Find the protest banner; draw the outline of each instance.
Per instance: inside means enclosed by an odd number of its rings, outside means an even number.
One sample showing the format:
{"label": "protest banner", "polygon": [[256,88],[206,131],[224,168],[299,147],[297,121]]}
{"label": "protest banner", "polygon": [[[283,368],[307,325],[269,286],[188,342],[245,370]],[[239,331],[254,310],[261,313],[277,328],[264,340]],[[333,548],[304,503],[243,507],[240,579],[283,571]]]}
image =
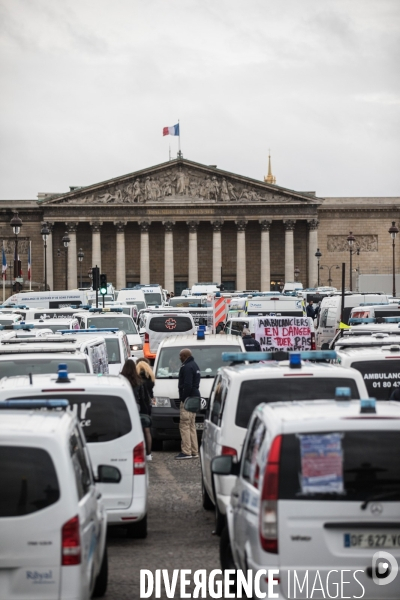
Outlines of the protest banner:
{"label": "protest banner", "polygon": [[300,351],[312,349],[312,334],[314,330],[312,319],[308,317],[275,317],[269,316],[267,317],[259,317],[256,322],[255,333],[256,340],[260,343],[261,351],[272,352],[281,350],[288,351]]}

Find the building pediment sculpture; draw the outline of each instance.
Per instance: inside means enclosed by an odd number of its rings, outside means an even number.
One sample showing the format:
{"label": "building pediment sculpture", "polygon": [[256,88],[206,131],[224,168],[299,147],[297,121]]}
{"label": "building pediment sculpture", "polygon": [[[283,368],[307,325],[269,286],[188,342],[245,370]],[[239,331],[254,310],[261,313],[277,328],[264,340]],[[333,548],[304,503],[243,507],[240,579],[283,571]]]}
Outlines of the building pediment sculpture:
{"label": "building pediment sculpture", "polygon": [[220,204],[247,203],[278,203],[295,202],[320,203],[319,200],[310,196],[268,184],[264,182],[239,176],[234,174],[181,159],[101,183],[83,188],[75,188],[68,193],[39,200],[40,204],[128,205],[164,203],[215,203]]}

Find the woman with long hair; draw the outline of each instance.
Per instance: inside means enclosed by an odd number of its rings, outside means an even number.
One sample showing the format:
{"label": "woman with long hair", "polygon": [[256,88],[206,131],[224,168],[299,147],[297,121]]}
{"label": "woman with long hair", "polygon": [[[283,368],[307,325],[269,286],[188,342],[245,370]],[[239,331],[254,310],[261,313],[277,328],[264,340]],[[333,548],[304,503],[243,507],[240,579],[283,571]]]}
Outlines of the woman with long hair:
{"label": "woman with long hair", "polygon": [[[150,398],[141,378],[137,371],[135,363],[132,359],[127,359],[122,369],[121,373],[130,383],[139,409],[139,413],[150,416],[151,410]],[[151,445],[152,441],[150,429],[149,427],[143,427],[146,446],[146,453],[149,461],[151,458]]]}
{"label": "woman with long hair", "polygon": [[141,379],[144,386],[147,390],[151,403],[155,395],[153,393],[155,381],[155,376],[149,361],[144,357],[140,358],[136,361],[136,368],[137,372]]}

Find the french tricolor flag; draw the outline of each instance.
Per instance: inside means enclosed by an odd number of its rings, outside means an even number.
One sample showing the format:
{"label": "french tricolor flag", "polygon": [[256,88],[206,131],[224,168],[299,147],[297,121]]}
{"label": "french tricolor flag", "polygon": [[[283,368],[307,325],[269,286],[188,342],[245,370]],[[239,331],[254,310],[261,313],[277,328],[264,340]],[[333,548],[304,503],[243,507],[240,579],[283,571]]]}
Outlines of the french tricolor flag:
{"label": "french tricolor flag", "polygon": [[163,130],[163,136],[170,135],[174,136],[178,136],[180,135],[179,128],[179,123],[175,125],[170,127],[164,127]]}

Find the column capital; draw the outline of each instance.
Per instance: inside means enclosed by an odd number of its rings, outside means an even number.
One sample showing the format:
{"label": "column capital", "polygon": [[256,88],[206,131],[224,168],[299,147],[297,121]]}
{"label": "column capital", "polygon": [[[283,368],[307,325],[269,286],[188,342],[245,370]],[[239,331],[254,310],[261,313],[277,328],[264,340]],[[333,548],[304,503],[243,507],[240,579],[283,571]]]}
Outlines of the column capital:
{"label": "column capital", "polygon": [[307,226],[310,231],[316,230],[318,229],[319,221],[316,219],[310,219],[312,220],[307,220]]}
{"label": "column capital", "polygon": [[92,233],[99,233],[101,232],[101,228],[103,224],[103,222],[99,221],[92,221],[89,223],[92,229]]}
{"label": "column capital", "polygon": [[222,220],[214,220],[216,221],[211,221],[211,225],[214,232],[220,232],[222,228],[224,221]]}
{"label": "column capital", "polygon": [[236,220],[235,223],[237,227],[238,232],[245,232],[246,227],[248,223],[248,221],[246,220]]}
{"label": "column capital", "polygon": [[269,231],[271,227],[272,223],[272,221],[270,220],[259,220],[259,222],[262,231]]}
{"label": "column capital", "polygon": [[283,222],[286,231],[293,231],[295,228],[296,220],[284,220]]}
{"label": "column capital", "polygon": [[69,234],[74,234],[77,232],[77,228],[79,224],[78,222],[66,222],[65,225]]}
{"label": "column capital", "polygon": [[116,228],[116,233],[124,233],[124,229],[127,224],[127,222],[125,221],[114,221],[114,224]]}
{"label": "column capital", "polygon": [[46,225],[51,235],[54,227],[55,222],[44,221],[42,222],[41,223],[42,228],[45,224]]}
{"label": "column capital", "polygon": [[142,221],[138,223],[141,230],[141,233],[148,233],[151,222],[149,221]]}
{"label": "column capital", "polygon": [[163,224],[165,228],[165,232],[167,232],[169,233],[173,231],[173,227],[175,226],[175,221],[162,221],[162,225]]}
{"label": "column capital", "polygon": [[189,233],[195,233],[197,232],[198,224],[199,226],[199,221],[187,221],[187,224],[189,229]]}

